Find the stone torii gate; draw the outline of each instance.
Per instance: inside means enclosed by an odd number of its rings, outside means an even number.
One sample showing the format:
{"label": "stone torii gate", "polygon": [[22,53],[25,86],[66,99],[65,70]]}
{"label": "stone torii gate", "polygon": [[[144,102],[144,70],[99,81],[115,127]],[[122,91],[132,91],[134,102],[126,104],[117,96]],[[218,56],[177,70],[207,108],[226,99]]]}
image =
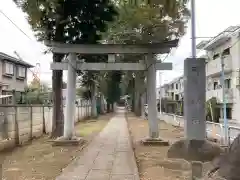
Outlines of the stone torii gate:
{"label": "stone torii gate", "polygon": [[[69,54],[67,62],[60,62],[51,64],[51,70],[67,70],[67,85],[66,108],[66,114],[64,117],[64,140],[70,140],[73,138],[74,124],[74,118],[76,91],[76,76],[77,78],[76,70],[99,71],[111,71],[115,70],[132,71],[147,71],[147,99],[149,111],[148,117],[149,127],[149,139],[159,139],[158,120],[156,102],[156,70],[172,70],[172,63],[162,63],[159,61],[157,61],[153,58],[154,54],[160,54],[169,53],[170,49],[177,46],[179,40],[175,40],[171,41],[167,41],[162,43],[154,44],[129,45],[117,44],[91,44],[85,45],[81,44],[77,45],[69,44],[63,44],[52,42],[45,42],[46,45],[52,48],[52,53]],[[107,63],[88,63],[78,60],[76,54],[108,54],[109,58]],[[145,59],[135,63],[120,63],[116,62],[113,57],[117,54],[140,54],[145,55]]]}

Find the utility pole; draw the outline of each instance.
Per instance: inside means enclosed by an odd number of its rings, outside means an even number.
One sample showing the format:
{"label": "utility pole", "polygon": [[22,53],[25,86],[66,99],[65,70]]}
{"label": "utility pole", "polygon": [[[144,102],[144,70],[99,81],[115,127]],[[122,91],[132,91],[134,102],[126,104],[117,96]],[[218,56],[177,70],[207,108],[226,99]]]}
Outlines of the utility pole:
{"label": "utility pole", "polygon": [[222,94],[223,104],[222,109],[223,113],[224,125],[224,145],[227,146],[228,146],[228,133],[229,135],[228,130],[228,121],[226,117],[226,104],[225,89],[225,80],[224,65],[225,67],[224,60],[224,56],[225,55],[221,54],[221,78]]}
{"label": "utility pole", "polygon": [[195,0],[191,0],[191,28],[192,44],[192,58],[196,58],[196,24],[195,9]]}

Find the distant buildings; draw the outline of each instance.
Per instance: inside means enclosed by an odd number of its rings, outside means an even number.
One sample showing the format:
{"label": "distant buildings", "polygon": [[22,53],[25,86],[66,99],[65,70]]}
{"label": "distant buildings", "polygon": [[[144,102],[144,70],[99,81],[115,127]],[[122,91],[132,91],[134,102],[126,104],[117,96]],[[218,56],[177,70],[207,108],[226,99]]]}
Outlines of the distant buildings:
{"label": "distant buildings", "polygon": [[[227,118],[240,121],[240,26],[231,26],[224,31],[219,34],[214,38],[208,41],[203,41],[198,44],[197,47],[199,49],[205,50],[206,54],[203,56],[206,60],[206,80],[207,78],[206,87],[206,101],[212,98],[216,98],[217,102],[216,112],[221,122],[223,115],[222,107],[223,101],[223,94],[221,84],[221,55],[224,59],[224,69],[225,77],[224,81],[225,87],[225,94],[227,106]],[[161,97],[166,98],[177,101],[183,96],[183,77],[180,77],[169,83],[162,86],[161,89],[162,94]]]}

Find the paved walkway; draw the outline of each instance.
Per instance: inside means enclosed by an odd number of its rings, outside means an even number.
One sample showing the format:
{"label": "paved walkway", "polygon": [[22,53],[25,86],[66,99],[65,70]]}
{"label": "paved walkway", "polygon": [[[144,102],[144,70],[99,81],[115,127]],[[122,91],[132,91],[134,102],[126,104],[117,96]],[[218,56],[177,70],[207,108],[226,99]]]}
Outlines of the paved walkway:
{"label": "paved walkway", "polygon": [[124,110],[119,108],[117,115],[111,119],[107,126],[103,130],[84,150],[81,156],[77,158],[74,162],[67,167],[60,176],[55,179],[57,180],[139,180],[138,172],[133,152],[130,141],[128,129],[126,120],[124,116]]}

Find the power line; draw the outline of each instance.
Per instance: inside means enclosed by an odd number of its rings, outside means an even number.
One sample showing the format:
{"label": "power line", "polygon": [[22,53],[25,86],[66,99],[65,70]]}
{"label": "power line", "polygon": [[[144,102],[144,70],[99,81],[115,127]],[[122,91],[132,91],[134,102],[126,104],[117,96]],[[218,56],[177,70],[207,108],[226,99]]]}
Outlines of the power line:
{"label": "power line", "polygon": [[21,28],[16,25],[17,24],[13,22],[0,8],[0,13],[12,23],[17,29],[25,35],[28,39],[33,41]]}
{"label": "power line", "polygon": [[[38,43],[36,41],[29,37],[29,35],[28,35],[15,23],[13,22],[15,21],[11,20],[0,8],[0,13],[14,25],[14,27],[15,27],[23,34],[30,40],[35,43]],[[43,52],[39,50],[38,50],[42,55],[43,53]]]}

